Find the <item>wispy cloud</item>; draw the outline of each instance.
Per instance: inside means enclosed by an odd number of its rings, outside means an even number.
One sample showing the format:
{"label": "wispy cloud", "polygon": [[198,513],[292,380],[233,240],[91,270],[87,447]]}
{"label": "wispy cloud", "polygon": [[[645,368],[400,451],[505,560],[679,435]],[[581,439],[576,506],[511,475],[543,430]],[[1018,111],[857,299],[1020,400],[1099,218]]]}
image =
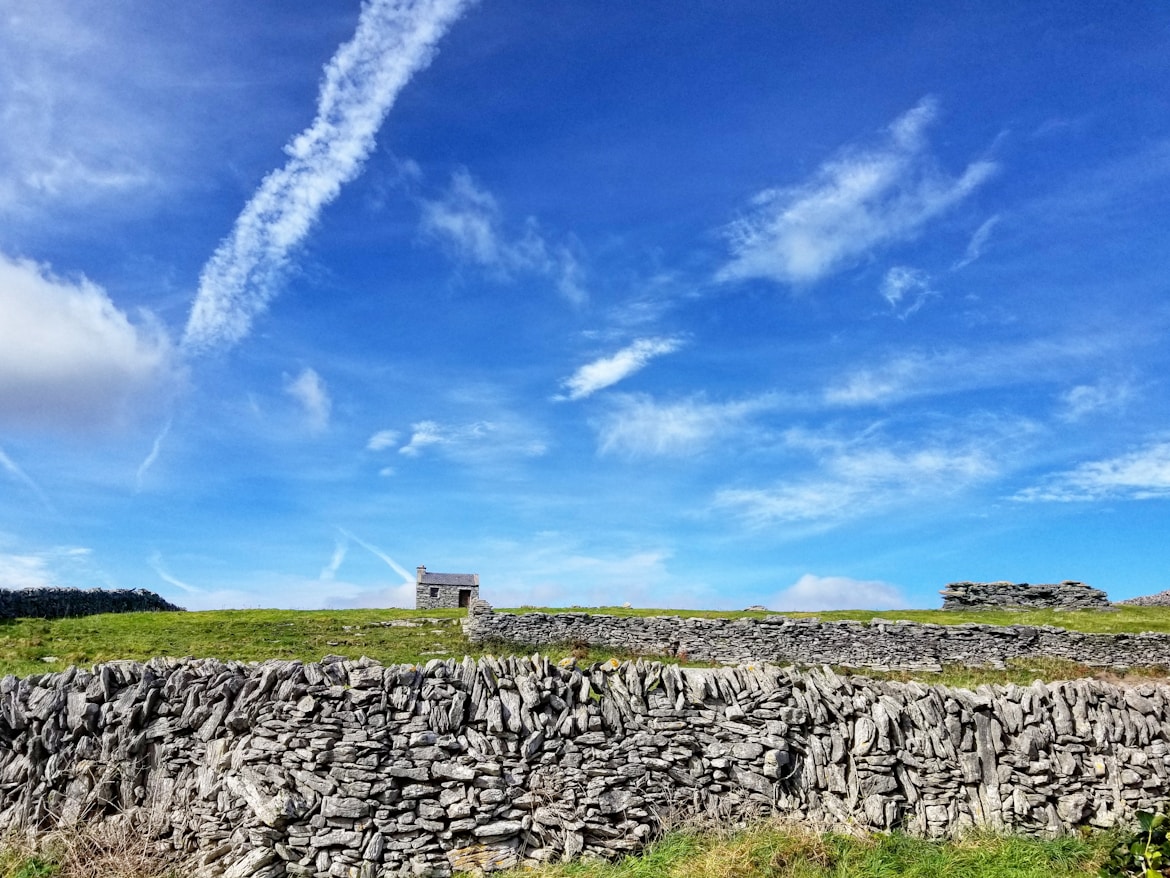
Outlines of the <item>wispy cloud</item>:
{"label": "wispy cloud", "polygon": [[632,457],[669,456],[688,456],[701,452],[721,438],[742,433],[753,415],[774,407],[777,403],[775,396],[767,395],[740,401],[713,403],[697,397],[683,400],[663,403],[644,395],[620,395],[615,397],[609,409],[595,423],[598,435],[598,449],[601,454],[617,454]]}
{"label": "wispy cloud", "polygon": [[824,403],[833,406],[883,405],[918,397],[953,393],[970,389],[1008,386],[1037,381],[1069,381],[1070,377],[1092,370],[1095,362],[1125,345],[1136,343],[1134,335],[1100,333],[1033,339],[1015,344],[989,343],[970,349],[959,347],[928,351],[899,351],[877,363],[852,369],[823,390]]}
{"label": "wispy cloud", "polygon": [[510,236],[505,233],[501,209],[495,197],[475,181],[466,169],[458,169],[452,176],[450,186],[441,198],[422,201],[421,228],[424,234],[445,246],[458,258],[482,267],[502,280],[511,279],[520,274],[536,274],[551,278],[562,296],[575,305],[584,304],[588,296],[582,285],[580,265],[568,246],[549,244],[535,219],[528,218],[520,235]]}
{"label": "wispy cloud", "polygon": [[966,267],[980,258],[985,248],[992,231],[1002,218],[998,214],[991,217],[978,227],[968,244],[964,256],[952,266],[952,270],[956,271]]}
{"label": "wispy cloud", "polygon": [[748,212],[725,229],[731,250],[731,260],[717,273],[717,280],[767,279],[787,284],[808,284],[830,274],[878,246],[914,236],[927,222],[960,202],[991,176],[997,166],[986,160],[972,161],[957,178],[942,172],[928,149],[926,131],[937,115],[936,103],[929,97],[898,119],[888,129],[886,142],[874,148],[848,150],[822,165],[812,180],[793,187],[766,190],[756,195]]}
{"label": "wispy cloud", "polygon": [[135,406],[173,380],[170,345],[164,333],[147,314],[138,326],[116,307],[102,288],[84,278],[65,280],[54,276],[47,267],[25,260],[14,260],[0,254],[0,413],[0,425],[14,427],[84,428],[114,424],[133,415]]}
{"label": "wispy cloud", "polygon": [[314,369],[306,367],[294,378],[285,377],[285,392],[299,403],[304,412],[307,425],[312,432],[321,432],[328,427],[332,404],[325,382]]}
{"label": "wispy cloud", "polygon": [[894,266],[887,271],[882,283],[881,294],[892,310],[899,318],[904,319],[919,310],[930,297],[939,295],[932,285],[932,280],[929,274],[922,270],[906,266]]}
{"label": "wispy cloud", "polygon": [[194,351],[233,344],[247,336],[253,319],[266,309],[289,265],[291,251],[307,236],[324,206],[336,198],[342,186],[356,177],[375,144],[375,136],[391,106],[414,74],[431,62],[438,41],[469,4],[469,0],[372,0],[364,4],[353,39],[341,46],[325,68],[314,123],[286,146],[287,164],[267,176],[240,215],[232,231],[204,267],[184,336],[184,348]]}
{"label": "wispy cloud", "polygon": [[831,525],[925,496],[937,498],[994,478],[1002,469],[994,448],[1002,436],[980,436],[963,441],[948,437],[928,438],[916,443],[905,442],[890,443],[869,432],[853,440],[843,440],[791,429],[785,437],[790,448],[811,453],[816,465],[807,476],[791,478],[767,487],[729,488],[716,492],[715,508],[730,510],[752,526],[761,527],[783,523],[797,523]]}
{"label": "wispy cloud", "polygon": [[135,487],[136,492],[141,492],[146,474],[155,463],[159,457],[163,443],[170,431],[172,424],[172,419],[168,419],[164,426],[154,440],[151,450],[136,470]]}
{"label": "wispy cloud", "polygon": [[1019,491],[1012,499],[1023,502],[1075,502],[1109,500],[1140,500],[1170,497],[1170,441],[1158,441],[1124,455],[1103,460],[1084,463],[1070,470],[1052,475],[1038,485]]}
{"label": "wispy cloud", "polygon": [[367,442],[366,449],[370,451],[379,451],[394,447],[397,443],[399,438],[399,432],[392,430],[382,430],[373,434]]}
{"label": "wispy cloud", "polygon": [[[147,103],[153,98],[148,89],[127,87],[151,80],[149,52],[118,53],[120,15],[104,15],[100,24],[71,3],[44,2],[33,8],[5,4],[0,32],[0,91],[4,96],[4,125],[0,137],[0,212],[27,215],[47,206],[111,204],[116,198],[124,211],[128,195],[139,195],[158,181],[152,153],[158,148],[165,128]],[[137,55],[131,63],[121,55]]]}
{"label": "wispy cloud", "polygon": [[1129,382],[1101,380],[1092,384],[1076,385],[1060,395],[1062,408],[1058,416],[1066,422],[1071,423],[1084,420],[1092,416],[1119,412],[1125,409],[1134,397],[1134,390]]}
{"label": "wispy cloud", "polygon": [[588,397],[599,390],[613,385],[645,367],[653,358],[674,352],[681,346],[681,340],[676,338],[642,338],[635,341],[611,356],[600,358],[581,367],[562,383],[568,394],[557,399],[577,400]]}
{"label": "wispy cloud", "polygon": [[897,587],[885,582],[876,580],[862,580],[839,576],[821,576],[809,573],[802,576],[792,585],[779,592],[768,601],[769,608],[781,611],[810,611],[854,609],[863,608],[875,610],[907,608],[909,603]]}
{"label": "wispy cloud", "polygon": [[548,451],[547,442],[536,436],[525,424],[505,418],[494,420],[483,420],[465,424],[445,425],[431,419],[413,423],[409,440],[398,449],[399,454],[409,457],[419,457],[427,448],[432,448],[451,458],[467,463],[482,463],[502,457],[539,457]]}

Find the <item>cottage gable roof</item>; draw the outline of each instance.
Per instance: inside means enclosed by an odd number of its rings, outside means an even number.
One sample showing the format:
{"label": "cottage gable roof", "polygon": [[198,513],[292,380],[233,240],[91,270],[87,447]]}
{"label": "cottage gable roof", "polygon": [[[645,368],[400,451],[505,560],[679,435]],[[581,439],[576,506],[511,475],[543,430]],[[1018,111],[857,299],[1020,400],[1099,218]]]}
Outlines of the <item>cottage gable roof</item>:
{"label": "cottage gable roof", "polygon": [[478,585],[476,574],[421,572],[418,584],[427,585],[474,586]]}

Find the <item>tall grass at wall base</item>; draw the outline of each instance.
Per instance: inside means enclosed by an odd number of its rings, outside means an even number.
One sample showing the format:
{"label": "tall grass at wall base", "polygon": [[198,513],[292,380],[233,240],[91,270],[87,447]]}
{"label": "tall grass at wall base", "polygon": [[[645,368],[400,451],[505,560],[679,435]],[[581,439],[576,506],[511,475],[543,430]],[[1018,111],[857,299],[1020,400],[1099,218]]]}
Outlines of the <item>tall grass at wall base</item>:
{"label": "tall grass at wall base", "polygon": [[499,878],[726,878],[1095,878],[1116,837],[1105,833],[1048,840],[979,834],[952,841],[933,841],[897,834],[856,837],[830,833],[819,834],[790,823],[767,822],[735,833],[706,833],[686,831],[671,833],[641,853],[616,862],[586,861],[508,872]]}
{"label": "tall grass at wall base", "polygon": [[119,824],[108,824],[100,827],[70,832],[54,832],[35,837],[10,837],[0,842],[0,878],[186,878],[185,874],[158,851],[148,837]]}

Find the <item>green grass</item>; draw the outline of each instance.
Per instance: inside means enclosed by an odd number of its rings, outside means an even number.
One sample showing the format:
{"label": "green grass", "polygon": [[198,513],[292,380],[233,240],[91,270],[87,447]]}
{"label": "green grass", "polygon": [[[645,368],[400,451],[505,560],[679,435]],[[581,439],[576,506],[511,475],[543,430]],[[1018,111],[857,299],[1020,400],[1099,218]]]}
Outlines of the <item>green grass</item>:
{"label": "green grass", "polygon": [[[329,611],[245,610],[174,613],[111,614],[59,620],[0,620],[0,674],[27,675],[62,669],[71,664],[86,666],[109,660],[193,656],[257,662],[273,658],[315,661],[330,653],[355,658],[365,655],[385,663],[423,663],[429,659],[539,651],[530,645],[499,643],[474,646],[465,639],[460,623],[464,610],[361,609]],[[818,614],[821,619],[911,618],[915,621],[957,623],[974,619],[1001,624],[1060,624],[1073,629],[1111,632],[1170,631],[1170,609],[1132,607],[1109,613],[1078,612],[954,613],[937,611],[829,612]],[[866,675],[900,679],[916,678],[948,685],[968,686],[1094,675],[1094,670],[1071,662],[1035,659],[1010,662],[1004,670],[945,668],[942,674],[861,671]],[[582,662],[634,658],[636,654],[602,647],[565,645],[538,649],[556,659],[572,654]],[[760,617],[766,614],[607,608],[591,608],[586,612],[631,616],[662,615]],[[385,628],[378,623],[407,622],[412,624]]]}
{"label": "green grass", "polygon": [[[258,661],[275,658],[315,661],[330,653],[355,658],[366,655],[387,663],[414,663],[471,652],[460,626],[461,610],[406,611],[364,609],[329,611],[243,610],[176,613],[105,614],[72,619],[0,621],[0,673],[29,674],[118,659],[146,660],[153,657],[215,657],[225,660]],[[416,622],[414,627],[373,627],[375,623],[393,620]]]}
{"label": "green grass", "polygon": [[580,862],[505,873],[508,878],[664,878],[1089,878],[1097,873],[1115,839],[1112,833],[1044,840],[982,834],[951,841],[929,841],[898,834],[857,837],[834,834],[816,834],[792,825],[766,823],[732,834],[680,832],[669,834],[640,854],[614,862]]}
{"label": "green grass", "polygon": [[[952,841],[929,841],[899,834],[858,836],[814,832],[793,823],[763,822],[738,832],[680,831],[670,833],[640,853],[614,862],[584,861],[497,873],[502,878],[1092,878],[1118,837],[1112,832],[1045,840],[983,834]],[[148,844],[121,839],[111,842],[88,833],[71,838],[57,833],[32,846],[26,840],[0,846],[0,878],[185,878],[184,874],[151,854]]]}

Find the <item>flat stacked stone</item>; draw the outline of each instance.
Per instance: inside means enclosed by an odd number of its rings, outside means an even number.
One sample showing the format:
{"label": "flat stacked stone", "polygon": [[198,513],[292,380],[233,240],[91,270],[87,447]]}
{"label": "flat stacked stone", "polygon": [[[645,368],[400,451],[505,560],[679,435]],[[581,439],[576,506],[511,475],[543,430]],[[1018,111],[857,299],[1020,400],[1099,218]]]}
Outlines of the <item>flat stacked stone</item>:
{"label": "flat stacked stone", "polygon": [[1152,595],[1142,596],[1115,602],[1120,605],[1155,607],[1170,607],[1170,590],[1165,590]]}
{"label": "flat stacked stone", "polygon": [[391,666],[330,656],[318,663],[271,661],[260,665],[166,658],[0,680],[0,833],[117,825],[134,828],[193,878],[365,878],[443,876],[590,856],[616,857],[636,851],[668,825],[683,821],[723,827],[776,814],[820,826],[944,836],[982,829],[1049,836],[1125,822],[1170,800],[1170,687],[1148,683],[1127,687],[1094,680],[960,689],[772,667],[688,668],[645,661],[558,665],[538,655]]}
{"label": "flat stacked stone", "polygon": [[972,582],[968,581],[952,583],[939,593],[944,597],[942,610],[1014,609],[1050,609],[1071,610],[1108,609],[1112,606],[1105,592],[1077,581],[1066,580],[1060,583],[1046,584],[1014,583],[1005,581],[993,582]]}
{"label": "flat stacked stone", "polygon": [[829,621],[773,615],[760,618],[654,617],[628,617],[579,612],[543,613],[494,613],[482,601],[462,623],[469,641],[478,644],[507,643],[544,647],[583,643],[643,655],[685,657],[691,661],[739,664],[770,662],[813,666],[823,664],[860,668],[938,671],[946,664],[998,667],[1013,659],[1054,658],[1091,666],[1115,668],[1170,666],[1170,635],[1164,633],[1118,634],[1080,632],[1053,626],[1001,625],[970,623],[947,625],[875,618],[870,621]]}

